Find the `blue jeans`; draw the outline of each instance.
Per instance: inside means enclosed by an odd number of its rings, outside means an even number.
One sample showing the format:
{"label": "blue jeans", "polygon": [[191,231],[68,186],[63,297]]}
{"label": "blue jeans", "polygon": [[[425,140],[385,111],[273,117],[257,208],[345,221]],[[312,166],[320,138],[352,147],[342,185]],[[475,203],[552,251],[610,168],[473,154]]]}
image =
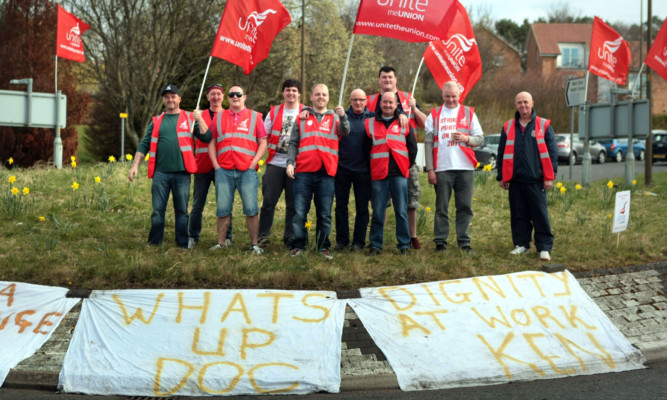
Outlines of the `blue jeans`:
{"label": "blue jeans", "polygon": [[349,218],[348,207],[351,186],[354,190],[356,215],[355,219],[352,243],[364,249],[369,220],[369,209],[368,209],[372,186],[370,172],[362,173],[349,171],[339,167],[335,179],[335,190],[336,206],[335,210],[336,222],[336,244],[346,246],[350,245],[349,226]]}
{"label": "blue jeans", "polygon": [[226,217],[231,215],[234,199],[234,194],[237,188],[242,199],[244,215],[251,217],[257,215],[259,212],[257,196],[258,194],[259,181],[257,171],[253,169],[249,169],[245,171],[234,170],[228,170],[220,168],[215,171],[216,204],[217,203],[216,217]]}
{"label": "blue jeans", "polygon": [[292,243],[292,248],[305,249],[308,237],[308,230],[305,226],[310,208],[312,198],[315,203],[317,223],[316,228],[316,245],[318,250],[329,249],[330,245],[329,236],[332,225],[332,220],[331,211],[334,198],[334,178],[326,174],[326,172],[305,172],[297,173],[293,185],[295,213],[293,221],[294,240]]}
{"label": "blue jeans", "polygon": [[408,249],[410,246],[410,236],[407,215],[408,183],[408,179],[400,175],[372,181],[372,193],[371,202],[373,211],[369,238],[371,247],[379,249],[383,249],[383,236],[384,222],[389,196],[392,199],[396,223],[396,236],[398,249]]}
{"label": "blue jeans", "polygon": [[[203,211],[206,203],[207,197],[211,183],[215,183],[215,173],[213,169],[210,172],[201,174],[194,174],[193,197],[193,204],[190,212],[189,231],[189,236],[198,242],[202,227]],[[226,238],[232,240],[232,222],[230,219],[230,224]]]}
{"label": "blue jeans", "polygon": [[186,172],[169,172],[167,173],[156,171],[152,179],[152,204],[153,210],[151,216],[151,227],[148,239],[149,244],[158,245],[162,243],[165,223],[165,214],[170,192],[173,194],[173,204],[175,216],[175,235],[176,243],[181,247],[187,248],[188,244],[188,206],[190,191],[190,174]]}

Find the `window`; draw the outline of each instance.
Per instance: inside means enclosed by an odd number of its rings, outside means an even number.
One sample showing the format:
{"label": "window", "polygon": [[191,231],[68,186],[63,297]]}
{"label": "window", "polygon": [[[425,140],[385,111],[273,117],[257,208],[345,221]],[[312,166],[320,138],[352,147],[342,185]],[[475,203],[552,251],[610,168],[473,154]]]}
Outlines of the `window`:
{"label": "window", "polygon": [[583,69],[585,66],[585,49],[583,44],[573,43],[560,43],[558,44],[561,54],[557,58],[557,64],[558,68],[573,69]]}
{"label": "window", "polygon": [[504,58],[502,53],[497,53],[499,54],[495,54],[493,60],[493,65],[497,67],[502,67],[504,63]]}

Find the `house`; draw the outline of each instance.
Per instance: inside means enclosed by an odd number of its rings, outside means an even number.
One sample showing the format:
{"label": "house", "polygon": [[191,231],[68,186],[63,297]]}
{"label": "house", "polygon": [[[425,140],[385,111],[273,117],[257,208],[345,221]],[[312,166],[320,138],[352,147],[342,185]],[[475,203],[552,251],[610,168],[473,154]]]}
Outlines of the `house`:
{"label": "house", "polygon": [[483,70],[483,74],[502,72],[505,76],[514,74],[518,78],[521,71],[522,72],[520,51],[492,31],[482,26],[478,26],[475,30],[475,35],[482,60]]}

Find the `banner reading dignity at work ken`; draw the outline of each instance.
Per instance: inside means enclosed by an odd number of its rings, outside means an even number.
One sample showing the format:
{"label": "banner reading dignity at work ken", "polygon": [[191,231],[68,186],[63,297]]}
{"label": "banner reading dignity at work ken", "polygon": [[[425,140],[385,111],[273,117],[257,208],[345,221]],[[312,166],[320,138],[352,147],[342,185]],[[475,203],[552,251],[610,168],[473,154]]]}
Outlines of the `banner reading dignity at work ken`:
{"label": "banner reading dignity at work ken", "polygon": [[0,385],[1,387],[10,370],[23,360],[31,356],[46,342],[65,316],[79,301],[79,299],[65,297],[69,289],[13,282],[0,281]]}
{"label": "banner reading dignity at work ken", "polygon": [[644,357],[626,339],[581,288],[575,278],[568,271],[552,274],[528,271],[499,276],[489,276],[393,287],[369,288],[361,290],[362,299],[348,300],[375,342],[384,353],[397,376],[400,387],[405,390],[436,389],[588,374],[622,371],[643,368]]}
{"label": "banner reading dignity at work ken", "polygon": [[67,392],[145,396],[198,396],[279,393],[300,394],[318,391],[338,392],[340,385],[340,351],[345,302],[337,300],[335,292],[322,292],[262,290],[118,290],[114,291],[95,291],[84,301],[78,322],[60,374],[60,386]]}

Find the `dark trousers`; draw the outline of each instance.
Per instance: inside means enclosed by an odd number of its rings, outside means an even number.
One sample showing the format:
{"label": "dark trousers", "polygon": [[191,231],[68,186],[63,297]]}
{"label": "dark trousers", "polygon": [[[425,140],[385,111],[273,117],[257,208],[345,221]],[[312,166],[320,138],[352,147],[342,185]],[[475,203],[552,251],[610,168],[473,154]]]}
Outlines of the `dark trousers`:
{"label": "dark trousers", "polygon": [[551,251],[554,239],[550,226],[548,211],[546,191],[543,187],[543,183],[519,183],[512,181],[509,187],[509,198],[511,217],[511,223],[512,237],[514,245],[530,248],[531,237],[534,230],[534,238],[537,251]]}
{"label": "dark trousers", "polygon": [[359,173],[346,170],[339,167],[335,179],[335,194],[336,206],[335,210],[336,238],[336,243],[342,246],[346,246],[350,245],[349,229],[349,219],[348,208],[350,192],[351,187],[353,187],[355,199],[355,208],[356,212],[352,242],[352,244],[364,248],[365,246],[365,240],[369,222],[369,206],[372,190],[372,182],[370,173]]}
{"label": "dark trousers", "polygon": [[293,180],[286,175],[286,168],[282,168],[274,165],[268,164],[265,172],[262,178],[262,188],[263,200],[260,212],[259,227],[259,238],[266,238],[270,237],[270,233],[274,218],[275,208],[284,189],[285,197],[285,212],[283,242],[287,244],[293,240],[294,236],[292,224],[294,213]]}

